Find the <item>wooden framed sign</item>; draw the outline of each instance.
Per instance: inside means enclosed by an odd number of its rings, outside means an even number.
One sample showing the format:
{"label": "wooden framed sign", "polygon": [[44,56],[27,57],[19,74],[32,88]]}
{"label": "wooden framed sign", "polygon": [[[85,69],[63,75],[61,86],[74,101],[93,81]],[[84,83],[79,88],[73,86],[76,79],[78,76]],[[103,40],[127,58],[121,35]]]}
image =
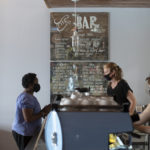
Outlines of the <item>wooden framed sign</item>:
{"label": "wooden framed sign", "polygon": [[84,87],[89,88],[90,86],[90,94],[92,95],[99,96],[105,94],[106,94],[107,85],[107,81],[104,79],[103,74],[103,67],[104,63],[102,62],[98,63],[100,62],[51,62],[51,86],[51,94],[64,94],[68,95],[75,90],[73,89],[80,87],[80,88]]}
{"label": "wooden framed sign", "polygon": [[[50,19],[51,25],[50,29],[51,29],[50,35],[51,37],[50,44],[51,42],[50,50],[51,48],[51,59],[52,61],[65,60],[82,60],[91,61],[95,60],[100,61],[108,60],[109,34],[109,13],[105,13],[101,12],[95,13],[91,12],[83,13],[78,12],[76,17],[74,12],[53,12]],[[79,41],[78,45],[78,49],[73,48],[72,39],[75,29],[77,30],[78,34]]]}

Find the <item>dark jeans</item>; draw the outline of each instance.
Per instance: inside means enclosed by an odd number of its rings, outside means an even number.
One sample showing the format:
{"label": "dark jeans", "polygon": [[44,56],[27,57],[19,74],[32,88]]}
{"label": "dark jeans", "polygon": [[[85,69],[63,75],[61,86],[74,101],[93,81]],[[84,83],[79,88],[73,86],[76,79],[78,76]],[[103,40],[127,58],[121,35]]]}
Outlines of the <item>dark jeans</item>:
{"label": "dark jeans", "polygon": [[14,131],[12,131],[13,136],[19,149],[20,150],[24,150],[27,145],[31,139],[33,137],[31,136],[23,136],[19,134]]}

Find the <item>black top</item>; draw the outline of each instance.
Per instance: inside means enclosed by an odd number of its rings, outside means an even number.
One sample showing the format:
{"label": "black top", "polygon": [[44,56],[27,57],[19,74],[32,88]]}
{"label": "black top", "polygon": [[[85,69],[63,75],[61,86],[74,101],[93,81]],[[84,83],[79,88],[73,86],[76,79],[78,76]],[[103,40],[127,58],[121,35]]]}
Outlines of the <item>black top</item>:
{"label": "black top", "polygon": [[121,79],[118,83],[116,87],[114,88],[110,87],[112,86],[110,84],[107,89],[107,93],[109,96],[113,96],[114,100],[119,104],[121,105],[126,104],[130,104],[129,100],[127,98],[127,94],[129,90],[132,92],[133,92],[129,85],[128,84],[124,79]]}

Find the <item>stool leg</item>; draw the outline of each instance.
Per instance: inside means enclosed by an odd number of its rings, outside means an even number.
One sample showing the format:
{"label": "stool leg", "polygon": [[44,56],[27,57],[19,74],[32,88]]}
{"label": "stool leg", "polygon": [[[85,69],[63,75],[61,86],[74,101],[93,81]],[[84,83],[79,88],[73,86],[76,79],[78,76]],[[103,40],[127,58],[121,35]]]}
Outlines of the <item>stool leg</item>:
{"label": "stool leg", "polygon": [[150,150],[149,147],[150,147],[149,143],[150,145],[150,136],[148,134],[148,150]]}

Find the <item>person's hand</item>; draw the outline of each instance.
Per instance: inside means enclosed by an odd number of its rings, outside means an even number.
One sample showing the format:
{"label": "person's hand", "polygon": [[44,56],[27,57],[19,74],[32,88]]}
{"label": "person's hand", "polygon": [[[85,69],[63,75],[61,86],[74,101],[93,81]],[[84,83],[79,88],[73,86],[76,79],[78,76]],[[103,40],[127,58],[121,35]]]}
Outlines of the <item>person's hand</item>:
{"label": "person's hand", "polygon": [[51,110],[51,106],[52,108],[51,104],[47,105],[43,108],[43,110],[45,113],[49,113]]}
{"label": "person's hand", "polygon": [[42,109],[43,116],[45,117],[51,110],[51,106],[52,108],[51,104],[47,105]]}

